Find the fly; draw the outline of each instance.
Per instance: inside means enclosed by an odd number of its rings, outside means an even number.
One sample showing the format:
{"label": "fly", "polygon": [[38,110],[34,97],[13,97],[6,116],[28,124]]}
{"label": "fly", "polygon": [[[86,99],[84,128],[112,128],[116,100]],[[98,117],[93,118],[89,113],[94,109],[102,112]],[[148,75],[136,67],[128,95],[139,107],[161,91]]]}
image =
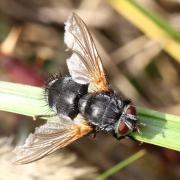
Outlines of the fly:
{"label": "fly", "polygon": [[97,51],[91,35],[82,19],[77,15],[74,12],[68,19],[65,25],[65,36],[64,40],[69,50],[72,50],[72,54],[67,60],[67,64],[70,75],[65,77],[55,76],[48,81],[45,90],[49,107],[52,108],[56,115],[59,116],[59,122],[48,122],[37,128],[33,134],[29,135],[24,145],[17,147],[15,151],[17,155],[17,163],[22,164],[29,163],[38,160],[51,153],[70,144],[80,138],[91,133],[96,133],[99,131],[104,131],[111,134],[116,138],[119,139],[129,135],[133,131],[138,131],[140,123],[136,116],[136,110],[130,100],[125,100],[118,96],[110,87],[105,74],[101,59]]}

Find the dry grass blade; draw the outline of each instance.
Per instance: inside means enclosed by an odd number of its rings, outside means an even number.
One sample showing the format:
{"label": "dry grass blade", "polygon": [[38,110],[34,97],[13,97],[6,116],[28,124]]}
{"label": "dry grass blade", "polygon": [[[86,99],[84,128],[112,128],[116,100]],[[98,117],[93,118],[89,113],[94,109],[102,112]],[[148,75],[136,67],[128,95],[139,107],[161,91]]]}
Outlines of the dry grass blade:
{"label": "dry grass blade", "polygon": [[149,37],[159,42],[162,46],[165,51],[175,59],[180,62],[180,53],[179,48],[180,50],[180,44],[177,40],[179,39],[179,34],[174,30],[167,24],[165,23],[163,19],[158,17],[153,13],[143,7],[133,0],[120,0],[122,1],[114,0],[109,0],[109,2],[116,10],[130,21],[138,28],[142,31]]}

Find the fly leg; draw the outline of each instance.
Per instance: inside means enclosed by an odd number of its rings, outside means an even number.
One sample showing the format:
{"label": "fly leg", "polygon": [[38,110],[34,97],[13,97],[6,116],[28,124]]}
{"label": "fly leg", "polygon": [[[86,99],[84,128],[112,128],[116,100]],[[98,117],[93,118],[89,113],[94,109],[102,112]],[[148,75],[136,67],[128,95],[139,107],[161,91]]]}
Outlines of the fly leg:
{"label": "fly leg", "polygon": [[93,127],[93,131],[90,133],[92,134],[92,138],[96,138],[97,133],[101,130],[97,127]]}

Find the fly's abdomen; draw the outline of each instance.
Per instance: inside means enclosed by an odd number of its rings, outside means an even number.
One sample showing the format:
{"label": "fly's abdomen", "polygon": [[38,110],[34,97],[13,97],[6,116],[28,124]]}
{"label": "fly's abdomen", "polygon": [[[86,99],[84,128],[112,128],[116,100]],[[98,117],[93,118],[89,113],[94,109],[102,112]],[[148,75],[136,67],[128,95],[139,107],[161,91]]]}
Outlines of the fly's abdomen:
{"label": "fly's abdomen", "polygon": [[89,93],[89,94],[83,96],[79,101],[79,110],[86,118],[87,116],[88,121],[99,128],[103,130],[109,131],[113,131],[115,123],[117,122],[122,112],[122,106],[123,108],[122,102],[117,99],[115,95],[103,93],[93,94]]}
{"label": "fly's abdomen", "polygon": [[62,115],[67,116],[73,119],[79,112],[78,107],[78,102],[81,97],[87,93],[88,89],[88,85],[82,85],[77,83],[73,81],[71,77],[58,77],[58,78],[53,80],[50,82],[49,83],[46,89],[46,93],[48,98],[48,103],[51,108],[59,115]]}

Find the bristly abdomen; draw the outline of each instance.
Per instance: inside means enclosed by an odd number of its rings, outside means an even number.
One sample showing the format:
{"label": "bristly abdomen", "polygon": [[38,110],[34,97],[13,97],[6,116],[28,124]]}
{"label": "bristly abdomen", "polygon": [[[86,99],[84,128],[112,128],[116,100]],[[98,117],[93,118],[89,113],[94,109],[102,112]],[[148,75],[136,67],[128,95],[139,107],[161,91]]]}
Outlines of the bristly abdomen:
{"label": "bristly abdomen", "polygon": [[52,81],[50,81],[45,89],[45,93],[47,94],[47,100],[50,107],[54,110],[57,115],[62,115],[70,117],[72,119],[76,117],[79,112],[78,107],[78,102],[81,97],[86,94],[87,94],[88,89],[88,85],[83,85],[79,84],[72,80],[72,78],[67,76],[68,77],[59,77],[56,79],[52,79]]}

